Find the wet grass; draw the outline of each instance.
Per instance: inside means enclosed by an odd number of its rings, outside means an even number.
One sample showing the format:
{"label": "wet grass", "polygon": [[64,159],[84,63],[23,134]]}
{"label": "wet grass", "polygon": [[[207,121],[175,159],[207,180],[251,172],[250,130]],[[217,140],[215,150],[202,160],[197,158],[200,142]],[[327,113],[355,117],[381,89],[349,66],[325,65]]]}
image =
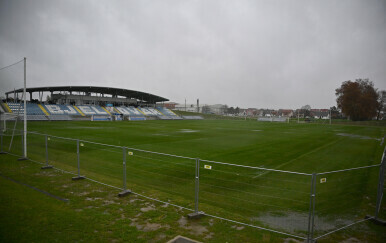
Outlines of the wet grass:
{"label": "wet grass", "polygon": [[[384,135],[384,127],[313,124],[283,124],[261,123],[250,120],[206,120],[200,121],[95,122],[29,122],[29,129],[53,135],[160,152],[231,163],[307,173],[320,172],[369,165],[379,163],[384,145],[380,146],[380,140]],[[200,167],[200,203],[199,208],[207,213],[243,222],[304,236],[306,231],[309,202],[310,176],[276,173],[217,164],[203,161]],[[131,150],[135,154],[127,157],[127,186],[138,193],[189,208],[194,208],[194,160],[175,158]],[[316,208],[320,222],[316,229],[321,234],[327,230],[319,226],[327,224],[338,228],[340,222],[349,222],[362,218],[367,213],[372,212],[375,202],[377,169],[357,173],[326,176],[327,184],[317,184],[317,201]],[[144,242],[152,240],[161,242],[179,230],[181,217],[187,213],[169,206],[171,212],[163,213],[164,208],[151,201],[141,200],[129,203],[143,219],[138,221],[120,221],[116,224],[130,225],[123,231],[137,239],[142,233],[146,235]],[[122,188],[122,149],[84,143],[80,148],[81,175]],[[224,242],[229,236],[229,243],[238,241],[235,235],[242,235],[243,242],[252,242],[258,239],[268,242],[284,240],[281,236],[247,227],[239,231],[232,223],[227,224],[213,219],[216,223],[211,226],[208,218],[196,223],[207,227],[207,231],[201,234],[195,233],[196,238],[203,241]],[[56,167],[76,173],[76,143],[51,137],[48,142],[49,154],[49,163]],[[112,199],[106,199],[106,195],[82,194],[88,191],[80,188],[78,194],[84,195],[75,199],[79,204],[75,212],[82,215],[90,209],[97,210],[101,217],[101,221],[119,217],[117,213],[112,213],[108,210],[100,213],[100,208],[87,208],[89,203],[96,203],[100,201],[117,201],[116,195],[112,193]],[[29,157],[37,161],[45,162],[44,138],[37,135],[29,135]],[[369,226],[364,236],[354,236],[363,239],[367,237],[378,239],[383,235]],[[29,176],[33,182],[37,175],[43,174],[42,178],[60,178],[37,172]],[[121,235],[118,228],[113,230],[99,229],[107,234]],[[144,213],[139,209],[149,207],[146,203],[154,205],[156,209]],[[68,185],[68,174],[57,184]],[[121,236],[105,240],[110,241],[127,239]],[[70,185],[81,186],[84,182],[71,182]],[[12,148],[14,153],[20,152],[20,146]],[[212,165],[212,170],[205,169],[204,165]],[[330,237],[342,236],[341,232]],[[168,223],[169,216],[174,223]],[[21,144],[19,140],[15,140],[15,144]],[[302,216],[294,218],[293,214]],[[88,219],[78,219],[83,222]],[[114,207],[114,203],[107,207]]]}

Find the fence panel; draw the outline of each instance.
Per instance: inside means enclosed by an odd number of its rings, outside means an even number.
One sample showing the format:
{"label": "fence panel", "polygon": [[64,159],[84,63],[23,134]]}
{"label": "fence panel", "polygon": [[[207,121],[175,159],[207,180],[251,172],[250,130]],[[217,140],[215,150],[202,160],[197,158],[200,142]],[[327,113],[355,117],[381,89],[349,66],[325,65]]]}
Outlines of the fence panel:
{"label": "fence panel", "polygon": [[310,175],[293,174],[240,167],[202,160],[200,164],[200,175],[199,210],[212,215],[236,221],[254,226],[273,230],[302,237],[306,237],[308,228],[311,179]]}
{"label": "fence panel", "polygon": [[75,140],[65,139],[51,136],[47,136],[48,144],[48,163],[56,168],[64,170],[74,174],[78,173],[77,172],[77,145]]}
{"label": "fence panel", "polygon": [[315,237],[317,238],[351,224],[362,221],[366,215],[374,216],[375,210],[377,186],[378,182],[379,166],[371,167],[340,172],[324,174],[318,174],[316,180],[315,229]]}
{"label": "fence panel", "polygon": [[20,157],[24,156],[23,155],[23,139],[24,139],[22,131],[16,130],[13,134],[11,130],[7,130],[6,134],[5,134],[3,142],[4,142],[5,150],[5,151],[16,155]]}
{"label": "fence panel", "polygon": [[[318,239],[345,227],[363,221],[366,215],[374,216],[376,205],[379,169],[380,165],[314,174],[280,171],[177,156],[136,149],[56,137],[32,132],[28,134],[28,158],[45,163],[48,157],[48,164],[77,175],[80,167],[80,175],[104,184],[123,189],[127,189],[137,194],[192,210],[196,209],[209,215],[255,227],[285,234],[302,239],[310,238]],[[23,131],[8,129],[2,135],[2,151],[23,156]]]}
{"label": "fence panel", "polygon": [[133,154],[127,156],[127,181],[129,189],[142,195],[190,209],[194,209],[194,195],[195,189],[194,185],[195,181],[195,159],[191,159],[171,156],[161,154],[135,150],[128,148],[127,153]]}
{"label": "fence panel", "polygon": [[46,162],[46,146],[45,135],[38,134],[32,133],[28,133],[27,136],[27,156],[29,159],[44,163]]}
{"label": "fence panel", "polygon": [[121,147],[109,146],[98,144],[93,143],[85,141],[79,141],[80,157],[80,174],[89,178],[115,187],[122,188],[123,182],[123,167],[122,165],[123,151]]}

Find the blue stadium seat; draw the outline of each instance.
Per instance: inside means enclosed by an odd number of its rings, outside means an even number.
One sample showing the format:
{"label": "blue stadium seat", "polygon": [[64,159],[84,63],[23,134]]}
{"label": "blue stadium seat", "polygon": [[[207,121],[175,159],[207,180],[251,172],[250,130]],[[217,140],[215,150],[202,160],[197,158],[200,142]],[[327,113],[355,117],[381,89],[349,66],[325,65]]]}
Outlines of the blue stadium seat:
{"label": "blue stadium seat", "polygon": [[119,112],[125,116],[134,117],[144,117],[144,114],[136,108],[134,107],[115,107]]}
{"label": "blue stadium seat", "polygon": [[73,106],[69,105],[44,105],[43,107],[45,108],[50,115],[81,115]]}
{"label": "blue stadium seat", "polygon": [[[38,105],[39,104],[28,103],[26,104],[27,110],[27,115],[45,115]],[[24,112],[24,103],[15,103],[9,102],[11,103],[7,103],[12,112],[16,114],[23,114]]]}

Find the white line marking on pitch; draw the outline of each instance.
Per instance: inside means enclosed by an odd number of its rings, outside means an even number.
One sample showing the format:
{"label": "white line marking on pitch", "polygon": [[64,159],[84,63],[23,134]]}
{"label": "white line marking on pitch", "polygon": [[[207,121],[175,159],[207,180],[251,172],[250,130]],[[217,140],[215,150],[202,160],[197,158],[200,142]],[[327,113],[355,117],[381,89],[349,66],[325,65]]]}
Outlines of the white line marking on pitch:
{"label": "white line marking on pitch", "polygon": [[[292,162],[308,155],[318,151],[333,144],[334,144],[343,139],[344,138],[341,138],[336,140],[318,147],[313,150],[310,151],[301,155],[296,158],[290,160],[274,168],[274,169],[278,169]],[[257,178],[268,173],[269,171],[264,171],[266,172],[257,175],[252,178]]]}

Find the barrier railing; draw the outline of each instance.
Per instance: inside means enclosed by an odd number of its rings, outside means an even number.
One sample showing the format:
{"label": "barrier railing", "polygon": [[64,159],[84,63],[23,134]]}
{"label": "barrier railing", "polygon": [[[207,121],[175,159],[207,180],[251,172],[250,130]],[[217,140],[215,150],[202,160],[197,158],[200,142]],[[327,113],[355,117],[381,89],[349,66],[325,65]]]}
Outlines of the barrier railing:
{"label": "barrier railing", "polygon": [[[193,218],[205,215],[236,223],[293,237],[311,242],[345,228],[367,220],[376,220],[379,216],[380,207],[382,200],[386,159],[385,150],[380,164],[313,174],[257,167],[206,160],[127,147],[99,143],[83,140],[56,136],[34,132],[28,132],[28,159],[43,164],[42,169],[54,168],[72,174],[72,180],[87,179],[120,190],[119,196],[124,196],[131,193],[136,195],[191,211],[188,217]],[[0,153],[8,153],[23,158],[23,132],[15,129],[13,133],[0,133]]]}

